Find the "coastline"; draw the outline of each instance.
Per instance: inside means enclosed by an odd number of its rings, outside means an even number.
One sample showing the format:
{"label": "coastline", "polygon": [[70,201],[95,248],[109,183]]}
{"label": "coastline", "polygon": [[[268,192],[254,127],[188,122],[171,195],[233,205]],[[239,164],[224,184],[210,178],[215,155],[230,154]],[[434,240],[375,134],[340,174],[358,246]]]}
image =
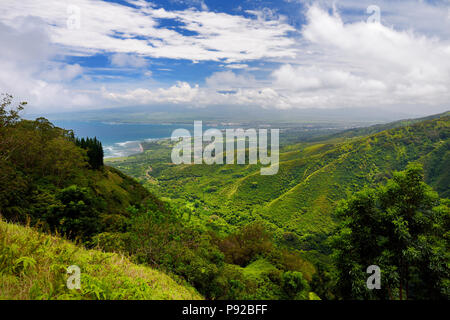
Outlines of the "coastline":
{"label": "coastline", "polygon": [[144,152],[143,142],[168,140],[171,137],[163,137],[161,138],[151,138],[140,140],[129,141],[121,142],[116,142],[112,144],[108,144],[103,146],[104,154],[105,152],[104,159],[109,161],[116,158],[125,158],[136,154],[140,154]]}

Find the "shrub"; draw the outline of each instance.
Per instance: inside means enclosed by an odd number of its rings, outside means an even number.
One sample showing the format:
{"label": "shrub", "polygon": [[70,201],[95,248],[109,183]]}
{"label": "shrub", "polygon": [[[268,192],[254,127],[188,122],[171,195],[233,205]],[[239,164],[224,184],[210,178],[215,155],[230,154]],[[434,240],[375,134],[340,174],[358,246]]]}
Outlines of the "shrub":
{"label": "shrub", "polygon": [[225,255],[225,262],[235,264],[242,266],[246,266],[253,260],[259,256],[267,254],[273,250],[272,235],[265,229],[264,225],[258,222],[254,222],[245,226],[237,232],[226,237],[226,238],[219,242],[219,248]]}

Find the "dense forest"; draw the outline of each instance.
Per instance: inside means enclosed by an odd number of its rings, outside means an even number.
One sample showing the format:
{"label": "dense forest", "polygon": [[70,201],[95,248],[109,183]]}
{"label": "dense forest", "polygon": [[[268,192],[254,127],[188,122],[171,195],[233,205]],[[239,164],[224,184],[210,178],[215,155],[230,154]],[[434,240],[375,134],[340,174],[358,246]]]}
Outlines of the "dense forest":
{"label": "dense forest", "polygon": [[[12,96],[3,95],[0,109],[0,298],[35,299],[193,299],[449,299],[449,207],[448,194],[449,116],[445,114],[433,119],[403,124],[375,132],[326,137],[321,140],[285,145],[282,151],[279,175],[268,178],[254,173],[260,169],[249,166],[173,166],[167,159],[170,143],[166,141],[146,143],[144,154],[103,163],[102,144],[95,138],[77,138],[72,131],[58,128],[42,117],[33,121],[21,119],[19,113],[27,104],[12,105]],[[82,289],[73,292],[65,288],[65,267],[78,263],[82,269]],[[382,269],[383,288],[372,291],[366,288],[367,266],[376,264]]]}

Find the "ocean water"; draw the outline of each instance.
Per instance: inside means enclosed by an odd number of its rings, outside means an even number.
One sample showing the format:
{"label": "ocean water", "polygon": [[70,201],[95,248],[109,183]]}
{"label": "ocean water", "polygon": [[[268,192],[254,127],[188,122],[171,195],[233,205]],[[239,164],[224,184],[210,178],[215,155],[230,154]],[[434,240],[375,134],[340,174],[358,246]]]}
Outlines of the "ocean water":
{"label": "ocean water", "polygon": [[[127,156],[142,152],[140,142],[148,140],[162,139],[171,137],[173,131],[179,128],[183,128],[189,130],[193,135],[193,124],[136,124],[114,123],[87,121],[55,120],[52,123],[57,126],[66,129],[72,129],[77,137],[96,137],[102,142],[105,158]],[[210,128],[204,125],[203,130],[204,131]]]}

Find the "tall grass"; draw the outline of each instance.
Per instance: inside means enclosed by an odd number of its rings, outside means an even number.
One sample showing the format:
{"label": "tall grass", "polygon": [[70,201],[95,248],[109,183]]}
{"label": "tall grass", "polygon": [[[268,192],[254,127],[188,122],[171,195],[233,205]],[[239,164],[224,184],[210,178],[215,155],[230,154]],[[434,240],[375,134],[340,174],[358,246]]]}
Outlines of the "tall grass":
{"label": "tall grass", "polygon": [[[126,257],[113,253],[106,253],[96,250],[87,250],[61,238],[40,233],[30,228],[7,223],[0,219],[0,299],[125,299],[198,299],[202,298],[193,288],[179,284],[167,275],[159,271],[146,267],[133,264]],[[81,270],[81,289],[68,290],[66,283],[69,276],[66,271],[69,265],[78,265]]]}

